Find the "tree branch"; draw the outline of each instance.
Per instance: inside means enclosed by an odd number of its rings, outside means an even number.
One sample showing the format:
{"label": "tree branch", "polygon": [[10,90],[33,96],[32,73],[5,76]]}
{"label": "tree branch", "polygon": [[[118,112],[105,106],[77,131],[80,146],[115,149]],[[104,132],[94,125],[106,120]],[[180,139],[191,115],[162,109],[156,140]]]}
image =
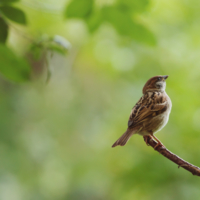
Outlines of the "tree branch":
{"label": "tree branch", "polygon": [[[191,164],[186,161],[182,159],[165,148],[161,147],[163,146],[158,146],[158,148],[154,149],[164,156],[170,160],[178,165],[178,168],[181,167],[192,173],[194,175],[200,176],[200,168]],[[149,136],[144,136],[144,139],[146,143],[150,145],[150,146],[154,148],[157,144],[157,142],[150,138],[152,137]]]}

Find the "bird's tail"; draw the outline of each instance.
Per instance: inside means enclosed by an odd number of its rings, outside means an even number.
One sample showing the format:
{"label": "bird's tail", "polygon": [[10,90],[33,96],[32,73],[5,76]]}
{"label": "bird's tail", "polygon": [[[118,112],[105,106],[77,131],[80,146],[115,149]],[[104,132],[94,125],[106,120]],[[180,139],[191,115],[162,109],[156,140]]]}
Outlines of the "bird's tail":
{"label": "bird's tail", "polygon": [[134,130],[127,129],[127,131],[113,144],[112,147],[119,146],[117,145],[123,146],[127,143],[130,138],[135,132]]}

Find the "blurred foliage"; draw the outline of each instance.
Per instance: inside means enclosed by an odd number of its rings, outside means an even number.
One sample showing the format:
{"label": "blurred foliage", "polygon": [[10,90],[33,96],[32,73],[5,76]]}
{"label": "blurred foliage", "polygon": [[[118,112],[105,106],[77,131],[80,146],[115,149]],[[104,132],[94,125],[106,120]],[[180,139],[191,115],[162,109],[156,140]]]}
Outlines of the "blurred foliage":
{"label": "blurred foliage", "polygon": [[169,75],[167,82],[167,91],[173,103],[172,112],[167,126],[156,135],[168,149],[195,165],[200,166],[199,156],[200,126],[200,67],[199,54],[200,50],[199,27],[200,18],[199,9],[200,2],[196,0],[187,1],[171,0],[71,0],[20,0],[0,0],[0,110],[0,200],[77,200],[81,199],[94,200],[106,199],[111,200],[135,200],[139,199],[152,200],[161,199],[165,200],[190,199],[198,200],[200,195],[199,184],[199,179],[160,155],[145,144],[142,137],[138,135],[133,136],[126,146],[113,148],[111,146],[127,128],[127,122],[131,109],[142,95],[142,87],[149,78],[156,75]]}
{"label": "blurred foliage", "polygon": [[65,16],[68,18],[79,18],[85,20],[87,24],[90,31],[91,32],[95,31],[101,25],[106,22],[109,22],[116,30],[120,35],[129,37],[132,39],[148,44],[155,45],[156,41],[154,35],[146,28],[142,25],[138,23],[136,19],[134,19],[134,14],[142,12],[148,4],[148,0],[137,1],[123,0],[118,0],[115,5],[110,6],[106,5],[99,8],[94,4],[94,0],[87,0],[83,1],[77,0],[72,0],[68,6],[65,12]]}
{"label": "blurred foliage", "polygon": [[15,55],[11,50],[6,47],[2,45],[0,45],[0,59],[1,61],[0,70],[3,75],[9,79],[16,81],[20,81],[19,82],[28,80],[29,79],[30,69],[27,63],[23,60],[15,56]]}
{"label": "blurred foliage", "polygon": [[0,0],[0,4],[8,4],[18,2],[20,0]]}
{"label": "blurred foliage", "polygon": [[0,16],[0,27],[1,25],[0,34],[0,43],[5,43],[6,40],[8,36],[8,26],[4,20],[4,18],[3,20]]}
{"label": "blurred foliage", "polygon": [[1,13],[7,17],[9,19],[17,23],[22,24],[26,24],[26,18],[24,12],[19,9],[11,6],[7,6],[8,5],[4,6],[1,6],[0,9]]}
{"label": "blurred foliage", "polygon": [[[34,69],[33,62],[38,59],[43,55],[43,62],[41,66],[39,66],[41,73],[45,70],[41,70],[45,64],[46,65],[47,71],[47,81],[49,80],[51,72],[50,71],[47,57],[47,53],[50,51],[52,55],[54,51],[55,52],[59,52],[61,54],[65,54],[68,50],[69,46],[69,42],[64,38],[60,36],[51,37],[47,35],[38,42],[27,36],[22,34],[27,40],[31,41],[30,50],[27,54],[27,59],[30,63],[30,66],[26,63],[25,59],[19,58],[10,50],[5,46],[0,46],[1,57],[0,62],[0,70],[1,74],[12,81],[21,82],[30,80],[31,77],[38,75]],[[26,15],[20,8],[13,7],[12,3],[16,3],[16,0],[11,0],[7,1],[1,0],[0,3],[0,24],[1,28],[0,33],[0,43],[5,44],[8,37],[8,33],[12,26],[7,20],[8,19],[19,24],[23,25],[27,25]],[[31,63],[32,65],[32,71],[31,68]]]}

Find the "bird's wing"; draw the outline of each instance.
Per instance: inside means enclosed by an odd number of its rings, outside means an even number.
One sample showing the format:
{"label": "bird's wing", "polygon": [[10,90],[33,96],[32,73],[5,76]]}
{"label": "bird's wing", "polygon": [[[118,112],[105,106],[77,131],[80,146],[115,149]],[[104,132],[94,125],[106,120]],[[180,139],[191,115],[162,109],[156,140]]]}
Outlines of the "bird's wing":
{"label": "bird's wing", "polygon": [[133,108],[130,115],[128,123],[128,127],[131,128],[133,128],[137,126],[149,117],[154,117],[166,111],[167,107],[167,98],[163,94],[156,92],[149,92],[142,96],[141,98],[136,104]]}

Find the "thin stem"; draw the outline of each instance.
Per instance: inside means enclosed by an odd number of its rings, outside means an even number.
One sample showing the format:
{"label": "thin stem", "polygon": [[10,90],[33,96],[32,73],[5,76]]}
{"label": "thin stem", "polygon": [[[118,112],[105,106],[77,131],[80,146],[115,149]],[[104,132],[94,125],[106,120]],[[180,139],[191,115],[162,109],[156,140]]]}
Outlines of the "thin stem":
{"label": "thin stem", "polygon": [[[200,176],[200,168],[191,164],[174,154],[167,149],[162,147],[163,146],[159,146],[159,147],[155,149],[157,151],[164,156],[170,160],[178,165],[178,168],[181,167],[192,173],[193,175]],[[157,142],[153,140],[152,139],[150,136],[144,136],[144,139],[146,143],[150,145],[150,146],[154,148],[157,144]]]}

